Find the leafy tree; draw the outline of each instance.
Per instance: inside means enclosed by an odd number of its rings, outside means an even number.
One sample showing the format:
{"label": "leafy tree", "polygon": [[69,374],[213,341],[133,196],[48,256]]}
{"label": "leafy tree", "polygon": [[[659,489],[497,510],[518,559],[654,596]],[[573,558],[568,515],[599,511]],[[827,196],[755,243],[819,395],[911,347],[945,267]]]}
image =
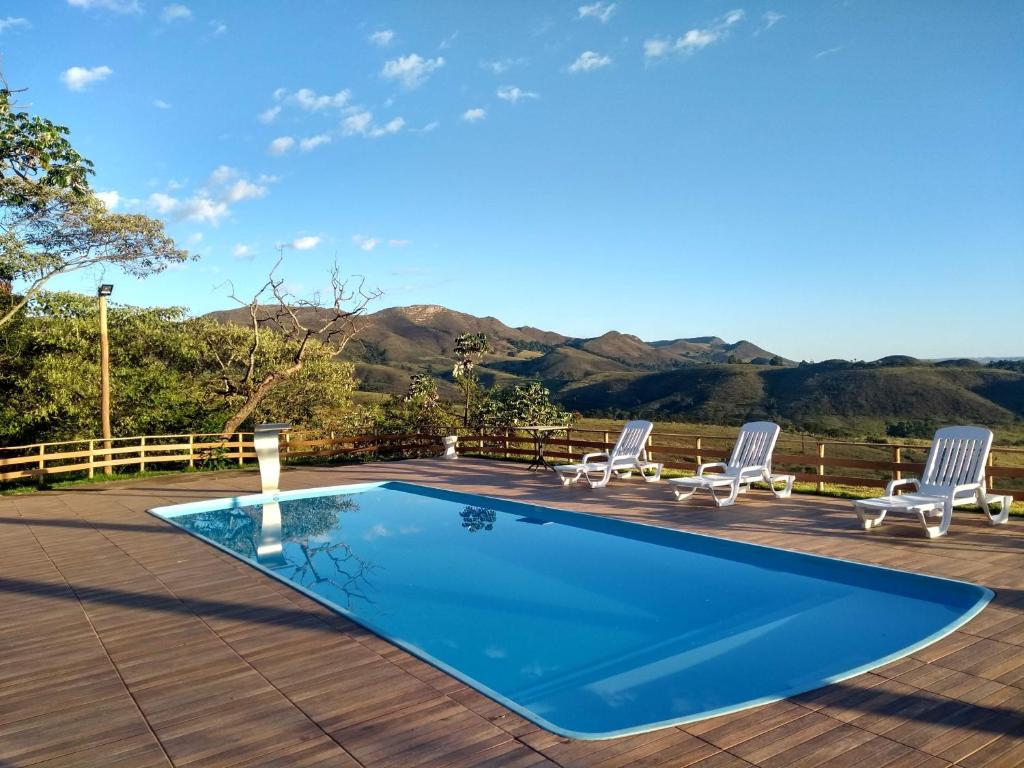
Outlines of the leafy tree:
{"label": "leafy tree", "polygon": [[530,381],[493,392],[481,408],[481,420],[486,426],[511,427],[535,424],[556,425],[569,425],[573,415],[550,402],[550,391],[538,381]]}
{"label": "leafy tree", "polygon": [[[10,89],[0,88],[0,328],[6,325],[54,276],[99,265],[114,264],[138,278],[158,272],[170,264],[188,259],[187,251],[177,248],[160,221],[138,214],[113,214],[89,191],[88,176],[93,173],[93,165],[70,145],[67,128],[14,108]],[[12,295],[15,281],[27,284],[21,296]]]}
{"label": "leafy tree", "polygon": [[74,149],[67,138],[68,128],[38,116],[34,117],[23,111],[17,111],[12,101],[12,91],[5,86],[0,91],[0,179],[19,179],[32,185],[4,187],[4,197],[0,199],[1,204],[19,206],[32,203],[32,192],[45,189],[61,189],[84,195],[88,190],[88,176],[93,173],[93,164]]}
{"label": "leafy tree", "polygon": [[445,403],[441,399],[437,386],[437,381],[426,374],[415,374],[412,378],[407,393],[399,397],[392,397],[383,407],[377,419],[379,426],[388,431],[432,432],[449,431],[455,426],[455,419]]}
{"label": "leafy tree", "polygon": [[453,367],[452,375],[463,390],[464,400],[464,407],[463,424],[468,427],[471,422],[471,416],[474,396],[479,392],[479,378],[476,368],[484,356],[491,348],[486,335],[482,333],[464,333],[456,338],[454,349],[455,363]]}

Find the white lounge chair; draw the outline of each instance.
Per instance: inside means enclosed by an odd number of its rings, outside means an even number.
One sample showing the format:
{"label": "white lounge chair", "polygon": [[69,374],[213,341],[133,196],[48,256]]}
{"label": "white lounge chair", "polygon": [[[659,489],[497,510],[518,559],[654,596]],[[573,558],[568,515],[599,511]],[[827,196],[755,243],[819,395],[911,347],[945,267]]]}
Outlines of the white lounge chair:
{"label": "white lounge chair", "polygon": [[[627,422],[611,452],[596,452],[585,454],[578,464],[557,465],[553,468],[564,486],[570,485],[585,477],[592,488],[601,488],[608,484],[612,476],[629,477],[635,469],[647,482],[654,482],[660,479],[663,464],[647,460],[646,444],[653,428],[652,422],[638,420]],[[654,474],[646,474],[652,470]]]}
{"label": "white lounge chair", "polygon": [[[709,490],[717,507],[723,507],[735,503],[738,494],[749,490],[751,483],[761,481],[768,483],[772,493],[779,498],[790,497],[794,480],[794,475],[773,475],[771,468],[772,455],[780,430],[779,426],[770,422],[752,422],[743,425],[728,462],[705,463],[698,466],[696,477],[674,478],[667,481],[671,486],[676,499],[681,500],[689,498],[698,490]],[[727,494],[720,497],[715,489],[727,489]],[[722,472],[709,473],[708,469],[720,467]],[[784,482],[782,490],[776,490],[776,482]]]}
{"label": "white lounge chair", "polygon": [[[985,469],[993,438],[992,432],[984,427],[942,427],[935,433],[921,479],[912,478],[893,480],[886,486],[886,496],[854,501],[854,507],[864,529],[868,530],[880,525],[889,511],[908,511],[917,515],[929,538],[936,538],[948,532],[954,507],[978,503],[994,525],[1005,523],[1008,518],[1012,497],[990,496],[985,489]],[[1001,509],[998,515],[992,514],[989,508],[990,502],[1000,503]],[[895,495],[895,489],[913,485],[913,492]],[[933,518],[939,518],[937,525]]]}

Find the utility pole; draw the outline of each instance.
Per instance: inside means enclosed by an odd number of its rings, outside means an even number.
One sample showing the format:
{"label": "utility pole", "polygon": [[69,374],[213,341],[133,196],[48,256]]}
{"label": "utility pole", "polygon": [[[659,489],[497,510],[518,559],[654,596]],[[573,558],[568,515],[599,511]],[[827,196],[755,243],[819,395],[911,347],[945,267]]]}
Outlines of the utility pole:
{"label": "utility pole", "polygon": [[[111,447],[110,396],[109,365],[109,345],[107,323],[107,299],[113,292],[113,284],[101,284],[97,290],[99,310],[101,394],[101,424],[104,446],[108,451]],[[104,473],[108,475],[112,474],[112,466],[108,463],[104,468]],[[109,463],[112,459],[112,455],[108,452],[103,458]]]}

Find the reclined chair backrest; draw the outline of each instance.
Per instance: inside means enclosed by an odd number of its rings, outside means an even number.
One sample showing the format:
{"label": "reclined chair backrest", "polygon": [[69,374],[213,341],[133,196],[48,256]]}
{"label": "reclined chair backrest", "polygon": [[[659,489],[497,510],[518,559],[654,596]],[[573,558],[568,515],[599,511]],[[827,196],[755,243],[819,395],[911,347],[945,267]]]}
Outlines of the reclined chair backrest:
{"label": "reclined chair backrest", "polygon": [[973,484],[984,485],[984,474],[994,434],[984,427],[960,426],[940,428],[935,433],[920,482],[920,493],[932,495],[948,495],[951,488],[958,485]]}
{"label": "reclined chair backrest", "polygon": [[650,421],[635,420],[626,423],[615,445],[610,453],[610,459],[623,458],[636,458],[646,454],[646,444],[654,426]]}
{"label": "reclined chair backrest", "polygon": [[772,455],[780,430],[779,425],[769,422],[750,422],[742,426],[728,463],[728,469],[737,470],[747,467],[763,467],[770,472]]}

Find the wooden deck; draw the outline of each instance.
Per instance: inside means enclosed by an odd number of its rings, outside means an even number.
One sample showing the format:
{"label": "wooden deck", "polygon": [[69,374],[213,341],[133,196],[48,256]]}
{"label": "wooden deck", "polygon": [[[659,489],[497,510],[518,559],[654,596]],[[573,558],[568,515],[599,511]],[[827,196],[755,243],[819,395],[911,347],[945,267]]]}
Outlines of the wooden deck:
{"label": "wooden deck", "polygon": [[282,486],[293,488],[382,479],[418,480],[449,488],[537,502],[980,582],[996,590],[997,599],[961,631],[914,655],[841,684],[746,712],[633,737],[597,742],[568,740],[540,729],[468,687],[286,587],[144,512],[152,506],[251,492],[259,485],[255,473],[189,474],[0,499],[0,766],[127,768],[166,766],[310,767],[573,766],[608,768],[619,766],[940,768],[940,766],[1024,766],[1024,520],[991,529],[980,515],[958,514],[946,538],[927,542],[916,524],[896,520],[869,534],[858,530],[848,502],[808,497],[777,501],[756,492],[731,509],[715,510],[705,499],[675,504],[664,487],[622,481],[600,492],[560,488],[550,476],[500,462],[427,460],[285,471]]}

